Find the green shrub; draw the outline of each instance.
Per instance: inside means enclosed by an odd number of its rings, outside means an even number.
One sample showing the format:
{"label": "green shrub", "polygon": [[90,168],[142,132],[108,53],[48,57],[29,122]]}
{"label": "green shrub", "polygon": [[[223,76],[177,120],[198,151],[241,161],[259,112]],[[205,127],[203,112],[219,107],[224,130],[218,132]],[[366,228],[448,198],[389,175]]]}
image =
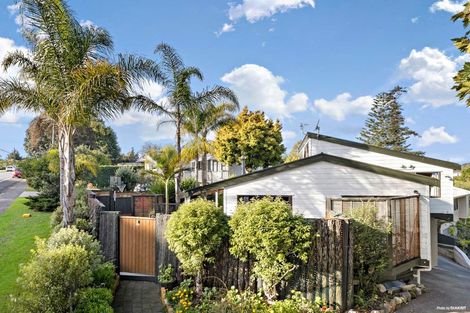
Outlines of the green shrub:
{"label": "green shrub", "polygon": [[[82,181],[78,181],[76,184],[76,201],[74,209],[75,223],[76,228],[87,232],[91,233],[93,226],[90,220],[90,209],[88,205],[88,197],[86,187]],[[56,227],[62,224],[63,212],[62,207],[58,206],[55,210],[51,216],[51,225],[53,229],[60,228]]]}
{"label": "green shrub", "polygon": [[266,197],[261,199],[239,204],[229,223],[232,231],[230,252],[243,260],[247,260],[249,254],[254,260],[253,274],[257,277],[262,279],[264,292],[270,302],[274,300],[277,296],[276,286],[282,281],[288,279],[290,275],[296,268],[295,258],[306,262],[308,256],[307,252],[311,242],[311,226],[303,217],[293,215],[290,205],[283,200]]}
{"label": "green shrub", "polygon": [[88,252],[83,247],[75,245],[61,245],[54,248],[48,248],[44,241],[38,239],[36,250],[31,261],[21,267],[18,281],[20,288],[20,294],[13,305],[15,312],[26,312],[37,313],[48,312],[60,313],[70,312],[75,305],[78,290],[89,285],[92,281],[92,273],[90,268]]}
{"label": "green shrub", "polygon": [[73,227],[59,229],[57,232],[53,233],[50,237],[46,242],[47,248],[52,249],[58,248],[69,244],[76,245],[83,247],[87,252],[88,263],[93,271],[100,265],[102,261],[102,257],[99,242],[93,238],[90,234],[80,230],[73,226]]}
{"label": "green shrub", "polygon": [[195,188],[197,186],[197,182],[195,178],[189,177],[190,178],[183,179],[181,182],[180,188],[184,191]]}
{"label": "green shrub", "polygon": [[[160,194],[165,195],[165,183],[162,179],[157,177],[152,183],[150,186],[150,191],[155,194]],[[174,204],[175,200],[175,184],[174,180],[170,180],[168,185],[169,197],[169,202]]]}
{"label": "green shrub", "polygon": [[122,166],[117,169],[115,173],[115,176],[117,176],[121,177],[121,182],[126,185],[125,190],[129,191],[133,191],[135,187],[139,180],[139,177],[135,170],[131,167],[126,166]]}
{"label": "green shrub", "polygon": [[110,290],[105,288],[85,288],[78,292],[78,302],[74,311],[74,313],[110,313],[114,312],[111,305],[113,298],[112,294]]}
{"label": "green shrub", "polygon": [[[280,301],[276,301],[272,304],[271,308],[271,312],[280,313],[312,313],[321,312],[322,306],[319,302],[315,303],[307,299],[303,296],[301,292],[297,291],[291,291],[290,297],[284,300]],[[322,307],[325,309],[326,311],[326,307]]]}
{"label": "green shrub", "polygon": [[160,265],[159,269],[159,273],[157,279],[159,283],[171,283],[175,281],[176,280],[173,266],[170,264],[166,266]]}
{"label": "green shrub", "polygon": [[111,289],[113,289],[116,282],[116,277],[115,268],[114,264],[113,264],[109,262],[105,262],[97,266],[97,267],[93,272],[93,282],[94,286],[99,287]]}
{"label": "green shrub", "polygon": [[354,234],[354,245],[353,243],[354,262],[353,266],[354,270],[354,276],[358,281],[356,296],[356,303],[365,309],[372,308],[377,300],[377,288],[376,286],[384,272],[389,267],[389,248],[388,239],[391,232],[390,224],[383,219],[378,217],[378,209],[371,203],[365,203],[365,204],[346,213],[346,216],[353,219],[352,227]]}
{"label": "green shrub", "polygon": [[199,296],[202,292],[202,272],[204,263],[209,263],[215,261],[210,255],[219,248],[224,239],[228,234],[227,218],[224,213],[211,202],[203,199],[199,199],[188,203],[184,204],[175,212],[171,216],[168,222],[167,229],[165,234],[169,244],[169,248],[173,251],[181,262],[181,266],[186,274],[196,276],[196,291]]}
{"label": "green shrub", "polygon": [[457,242],[458,246],[461,248],[470,256],[470,218],[466,218],[468,219],[462,219],[458,221],[457,222],[455,228],[456,228]]}
{"label": "green shrub", "polygon": [[220,299],[203,298],[203,301],[198,306],[198,311],[205,313],[217,313],[221,312],[240,313],[250,312],[263,313],[270,313],[268,304],[264,300],[261,294],[256,294],[250,291],[240,292],[232,287],[232,289],[228,290],[226,294]]}

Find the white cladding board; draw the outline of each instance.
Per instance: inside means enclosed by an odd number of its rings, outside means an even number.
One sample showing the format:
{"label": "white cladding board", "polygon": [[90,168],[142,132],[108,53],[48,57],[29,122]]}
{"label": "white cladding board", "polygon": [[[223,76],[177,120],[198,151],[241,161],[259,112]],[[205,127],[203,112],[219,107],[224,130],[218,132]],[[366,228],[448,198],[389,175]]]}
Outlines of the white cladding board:
{"label": "white cladding board", "polygon": [[455,170],[431,164],[416,161],[361,149],[342,145],[320,140],[308,138],[308,145],[303,145],[309,147],[309,157],[321,153],[323,153],[380,166],[407,172],[441,172],[441,198],[431,198],[430,203],[431,213],[435,213],[454,214],[453,207],[453,183],[452,179],[454,175]]}
{"label": "white cladding board", "polygon": [[273,174],[236,185],[224,188],[224,212],[228,215],[232,215],[237,207],[237,195],[267,195],[292,196],[293,211],[307,218],[318,218],[325,217],[326,205],[326,199],[332,197],[339,197],[343,195],[372,196],[400,196],[413,195],[415,190],[422,195],[420,203],[421,253],[423,258],[428,258],[429,254],[429,187],[421,184],[352,168],[323,161]]}

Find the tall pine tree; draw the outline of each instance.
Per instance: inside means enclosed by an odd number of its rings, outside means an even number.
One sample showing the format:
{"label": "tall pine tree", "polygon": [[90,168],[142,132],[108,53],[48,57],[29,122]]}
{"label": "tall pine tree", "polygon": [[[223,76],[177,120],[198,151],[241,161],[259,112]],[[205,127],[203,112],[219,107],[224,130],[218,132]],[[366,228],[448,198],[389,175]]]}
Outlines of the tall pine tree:
{"label": "tall pine tree", "polygon": [[[397,151],[406,152],[412,152],[408,141],[409,137],[418,136],[418,133],[405,126],[405,120],[402,113],[402,107],[398,100],[401,95],[406,92],[406,89],[400,86],[396,86],[391,91],[379,93],[375,98],[367,119],[358,139],[363,142],[369,144]],[[423,152],[413,152],[419,154]]]}

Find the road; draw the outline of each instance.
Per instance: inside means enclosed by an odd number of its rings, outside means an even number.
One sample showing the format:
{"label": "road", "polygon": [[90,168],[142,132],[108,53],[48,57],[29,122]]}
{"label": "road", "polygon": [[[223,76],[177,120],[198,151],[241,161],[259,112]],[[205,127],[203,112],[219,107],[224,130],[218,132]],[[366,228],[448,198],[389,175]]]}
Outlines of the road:
{"label": "road", "polygon": [[429,291],[401,308],[397,312],[401,313],[444,312],[470,312],[470,297],[469,293],[470,285],[470,271],[446,258],[439,255],[439,265],[430,272],[422,272],[422,282]]}
{"label": "road", "polygon": [[12,174],[11,172],[0,172],[0,213],[2,213],[5,209],[9,207],[12,202],[26,189],[27,185],[24,179],[11,178]]}

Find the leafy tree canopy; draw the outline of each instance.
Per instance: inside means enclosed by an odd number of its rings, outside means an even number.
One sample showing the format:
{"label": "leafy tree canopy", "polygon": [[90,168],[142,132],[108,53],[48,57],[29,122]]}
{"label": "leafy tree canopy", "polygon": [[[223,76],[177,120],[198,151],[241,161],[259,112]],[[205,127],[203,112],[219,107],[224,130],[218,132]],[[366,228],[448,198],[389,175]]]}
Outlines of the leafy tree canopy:
{"label": "leafy tree canopy", "polygon": [[202,292],[202,272],[204,263],[215,261],[211,254],[217,250],[228,235],[227,216],[209,200],[198,199],[189,203],[182,204],[179,209],[172,214],[168,222],[166,233],[165,235],[169,243],[169,247],[176,255],[180,261],[183,269],[186,275],[196,275],[196,288],[198,293]]}
{"label": "leafy tree canopy", "polygon": [[[453,87],[457,92],[458,98],[466,102],[467,106],[470,106],[470,62],[466,61],[463,66],[458,72],[454,79],[455,83]],[[463,36],[452,39],[453,42],[456,48],[466,55],[470,54],[470,32],[467,30]],[[465,29],[467,29],[470,23],[470,2],[466,2],[462,11],[454,15],[452,18],[453,21],[461,21]]]}
{"label": "leafy tree canopy", "polygon": [[302,142],[302,140],[299,140],[293,145],[290,152],[287,156],[285,160],[286,163],[295,161],[301,158],[300,154],[299,153],[299,149]]}
{"label": "leafy tree canopy", "polygon": [[[112,162],[117,162],[120,157],[120,148],[118,143],[116,134],[111,127],[105,125],[104,121],[98,119],[90,120],[90,125],[78,127],[73,137],[74,146],[85,146],[92,150],[99,150],[108,155]],[[52,148],[57,148],[58,144],[58,132],[57,127],[54,121],[45,115],[39,115],[31,121],[27,130],[24,142],[25,151],[31,156],[42,154]]]}
{"label": "leafy tree canopy", "polygon": [[280,282],[288,278],[291,273],[297,268],[293,260],[298,259],[306,261],[308,249],[311,241],[311,227],[302,216],[296,216],[292,214],[292,210],[288,203],[280,199],[266,198],[239,204],[229,224],[232,231],[230,252],[245,261],[249,255],[255,259],[253,271],[255,275],[263,281],[263,289],[269,301],[273,300],[277,297],[276,287]]}
{"label": "leafy tree canopy", "polygon": [[285,147],[282,142],[282,124],[278,121],[273,121],[265,116],[264,112],[259,111],[251,112],[246,106],[236,118],[235,121],[219,129],[214,144],[215,156],[222,162],[229,165],[242,163],[242,159],[244,156],[247,172],[259,168],[264,168],[282,163],[282,156],[285,151]]}
{"label": "leafy tree canopy", "polygon": [[7,158],[8,160],[17,161],[21,160],[22,158],[18,150],[17,149],[13,149],[13,151],[8,154]]}
{"label": "leafy tree canopy", "polygon": [[[405,93],[407,89],[397,86],[387,92],[380,93],[375,97],[367,119],[358,139],[365,143],[401,152],[410,152],[410,144],[407,142],[411,136],[418,136],[418,133],[405,126],[405,120],[402,111],[402,107],[398,100],[401,95]],[[421,152],[415,152],[418,154],[424,154]]]}

